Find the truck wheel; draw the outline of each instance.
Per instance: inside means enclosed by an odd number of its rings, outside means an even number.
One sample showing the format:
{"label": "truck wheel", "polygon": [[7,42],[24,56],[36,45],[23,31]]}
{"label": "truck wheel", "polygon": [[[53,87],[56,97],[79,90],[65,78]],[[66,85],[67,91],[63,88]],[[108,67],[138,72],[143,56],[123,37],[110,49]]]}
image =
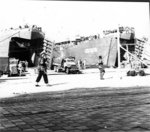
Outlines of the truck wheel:
{"label": "truck wheel", "polygon": [[70,73],[69,68],[66,68],[66,73],[69,74]]}
{"label": "truck wheel", "polygon": [[127,76],[130,76],[130,71],[128,71],[127,74]]}
{"label": "truck wheel", "polygon": [[130,76],[136,76],[137,75],[135,71],[130,71]]}
{"label": "truck wheel", "polygon": [[140,76],[145,76],[145,72],[142,70],[140,70],[139,73]]}

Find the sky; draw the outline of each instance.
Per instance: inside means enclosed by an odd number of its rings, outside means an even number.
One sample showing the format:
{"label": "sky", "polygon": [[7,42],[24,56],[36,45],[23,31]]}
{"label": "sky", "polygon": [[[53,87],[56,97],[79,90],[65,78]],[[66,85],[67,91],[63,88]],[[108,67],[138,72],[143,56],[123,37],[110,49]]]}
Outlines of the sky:
{"label": "sky", "polygon": [[123,26],[135,27],[136,37],[141,38],[144,36],[150,38],[150,23],[149,6],[149,2],[107,2],[79,1],[39,1],[33,0],[35,1],[25,0],[7,0],[0,2],[0,30],[8,29],[11,27],[17,28],[20,25],[26,25],[24,24],[32,25],[36,25],[41,27],[45,33],[47,38],[53,41],[59,42],[60,41],[71,40],[78,36],[87,36],[91,35],[100,34],[101,35],[103,30],[116,29],[118,25]]}

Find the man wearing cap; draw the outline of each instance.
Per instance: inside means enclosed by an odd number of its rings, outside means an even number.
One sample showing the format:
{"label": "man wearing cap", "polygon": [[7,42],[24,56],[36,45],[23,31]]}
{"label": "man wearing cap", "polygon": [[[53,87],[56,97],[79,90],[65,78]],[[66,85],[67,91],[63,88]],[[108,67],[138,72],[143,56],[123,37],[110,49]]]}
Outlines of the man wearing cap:
{"label": "man wearing cap", "polygon": [[39,84],[38,84],[41,79],[42,75],[43,76],[45,84],[49,85],[48,84],[48,80],[47,73],[47,64],[48,64],[46,55],[43,51],[40,55],[41,55],[39,59],[38,66],[38,76],[36,80],[36,86],[39,86]]}

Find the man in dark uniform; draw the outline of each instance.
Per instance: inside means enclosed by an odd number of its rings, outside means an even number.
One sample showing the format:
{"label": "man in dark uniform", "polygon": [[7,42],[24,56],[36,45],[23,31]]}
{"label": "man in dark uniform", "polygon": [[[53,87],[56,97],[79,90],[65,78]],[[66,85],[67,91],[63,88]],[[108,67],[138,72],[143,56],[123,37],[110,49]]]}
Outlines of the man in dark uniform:
{"label": "man in dark uniform", "polygon": [[36,86],[40,86],[38,84],[41,79],[42,75],[43,76],[45,84],[49,85],[48,84],[48,80],[47,73],[47,63],[48,65],[46,54],[44,53],[42,53],[40,59],[39,57],[38,68],[38,76],[36,80],[36,84],[37,82]]}
{"label": "man in dark uniform", "polygon": [[100,79],[103,80],[104,80],[103,75],[104,77],[105,72],[103,63],[102,56],[99,56],[98,65],[98,67],[100,71]]}

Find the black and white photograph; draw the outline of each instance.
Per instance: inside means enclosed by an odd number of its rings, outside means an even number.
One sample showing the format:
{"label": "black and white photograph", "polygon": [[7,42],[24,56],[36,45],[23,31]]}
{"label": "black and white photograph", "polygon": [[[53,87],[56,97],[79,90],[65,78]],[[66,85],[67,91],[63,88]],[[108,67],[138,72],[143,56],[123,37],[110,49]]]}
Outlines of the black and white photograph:
{"label": "black and white photograph", "polygon": [[42,0],[4,0],[0,2],[0,132],[93,132],[150,132],[150,1],[100,1],[88,1]]}

